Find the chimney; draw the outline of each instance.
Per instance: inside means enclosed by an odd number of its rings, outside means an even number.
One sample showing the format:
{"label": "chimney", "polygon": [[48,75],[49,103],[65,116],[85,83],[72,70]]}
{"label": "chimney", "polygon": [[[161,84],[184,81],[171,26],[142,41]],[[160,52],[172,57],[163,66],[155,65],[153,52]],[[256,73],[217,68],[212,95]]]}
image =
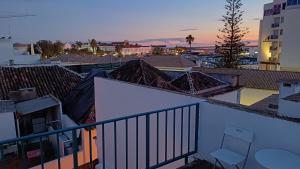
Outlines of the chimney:
{"label": "chimney", "polygon": [[21,102],[34,99],[37,98],[36,88],[22,88],[24,89],[20,89],[16,91],[11,91],[9,92],[9,96],[10,100],[17,102]]}
{"label": "chimney", "polygon": [[30,51],[30,55],[35,55],[34,48],[34,46],[31,42]]}
{"label": "chimney", "polygon": [[278,115],[282,116],[287,117],[293,118],[300,119],[300,114],[298,110],[300,109],[300,81],[298,80],[282,80],[284,81],[280,81],[280,90]]}
{"label": "chimney", "polygon": [[284,98],[298,93],[300,92],[300,80],[281,80],[280,83],[280,89],[279,94],[280,92],[280,98]]}
{"label": "chimney", "polygon": [[233,75],[232,78],[231,86],[234,87],[238,87],[240,84],[240,75]]}

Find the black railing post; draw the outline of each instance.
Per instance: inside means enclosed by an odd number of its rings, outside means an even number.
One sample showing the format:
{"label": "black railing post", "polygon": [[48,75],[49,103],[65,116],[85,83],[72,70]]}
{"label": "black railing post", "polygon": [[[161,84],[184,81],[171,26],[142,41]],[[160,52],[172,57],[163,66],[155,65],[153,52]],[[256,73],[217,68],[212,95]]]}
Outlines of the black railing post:
{"label": "black railing post", "polygon": [[200,110],[200,104],[198,104],[200,103],[196,104],[196,117],[195,132],[195,151],[198,152],[198,145],[199,131],[199,124]]}
{"label": "black railing post", "polygon": [[76,129],[74,130],[72,130],[72,137],[73,141],[72,145],[73,149],[73,159],[74,169],[78,169],[78,153],[77,155],[78,149],[78,145],[77,136]]}
{"label": "black railing post", "polygon": [[148,113],[146,116],[146,169],[149,169],[150,167],[150,117]]}

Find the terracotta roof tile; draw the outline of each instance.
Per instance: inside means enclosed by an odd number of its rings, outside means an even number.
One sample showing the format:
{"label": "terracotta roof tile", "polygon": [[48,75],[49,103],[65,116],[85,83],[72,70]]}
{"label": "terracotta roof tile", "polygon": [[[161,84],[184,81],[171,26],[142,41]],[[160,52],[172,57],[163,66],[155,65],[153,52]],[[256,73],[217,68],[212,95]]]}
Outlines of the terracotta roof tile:
{"label": "terracotta roof tile", "polygon": [[39,97],[51,94],[60,99],[61,99],[82,79],[79,75],[59,66],[38,66],[34,67],[0,67],[0,79],[1,83],[0,92],[0,100],[5,100],[9,99],[9,92],[17,90],[23,88],[32,88],[32,87],[36,88],[37,94]]}
{"label": "terracotta roof tile", "polygon": [[250,88],[260,89],[275,90],[279,90],[279,81],[284,80],[300,80],[300,72],[275,71],[252,70],[240,69],[234,69],[218,68],[214,69],[204,68],[193,68],[193,70],[198,71],[200,71],[207,74],[213,74],[240,75],[240,85]]}

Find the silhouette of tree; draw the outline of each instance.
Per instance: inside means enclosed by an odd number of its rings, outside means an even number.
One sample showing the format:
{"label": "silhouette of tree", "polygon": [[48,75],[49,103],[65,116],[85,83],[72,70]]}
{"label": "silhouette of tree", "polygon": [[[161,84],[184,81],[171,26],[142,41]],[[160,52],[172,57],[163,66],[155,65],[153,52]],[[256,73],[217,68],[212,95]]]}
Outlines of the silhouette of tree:
{"label": "silhouette of tree", "polygon": [[237,68],[238,66],[238,59],[239,55],[243,50],[243,48],[246,44],[242,40],[246,34],[247,34],[249,29],[247,28],[243,28],[241,27],[243,23],[243,17],[244,11],[240,9],[243,5],[241,1],[242,0],[226,0],[226,2],[225,9],[226,11],[225,15],[223,15],[221,20],[224,24],[222,29],[219,29],[219,33],[217,36],[218,40],[216,43],[216,48],[217,50],[223,57],[220,64],[221,65],[228,68]]}

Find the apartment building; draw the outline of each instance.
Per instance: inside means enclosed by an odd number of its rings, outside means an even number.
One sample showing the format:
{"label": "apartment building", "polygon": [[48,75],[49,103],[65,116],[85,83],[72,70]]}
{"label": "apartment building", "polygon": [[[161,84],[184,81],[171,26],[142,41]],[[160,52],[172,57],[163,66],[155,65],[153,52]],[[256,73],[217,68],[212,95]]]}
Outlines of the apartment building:
{"label": "apartment building", "polygon": [[265,70],[279,70],[296,71],[300,71],[300,64],[299,47],[298,42],[300,35],[297,31],[300,29],[300,25],[298,22],[298,18],[300,14],[300,0],[274,0],[273,2],[264,5],[264,14],[263,18],[260,22],[260,30],[259,45],[261,54],[259,59],[260,65],[260,69]]}

